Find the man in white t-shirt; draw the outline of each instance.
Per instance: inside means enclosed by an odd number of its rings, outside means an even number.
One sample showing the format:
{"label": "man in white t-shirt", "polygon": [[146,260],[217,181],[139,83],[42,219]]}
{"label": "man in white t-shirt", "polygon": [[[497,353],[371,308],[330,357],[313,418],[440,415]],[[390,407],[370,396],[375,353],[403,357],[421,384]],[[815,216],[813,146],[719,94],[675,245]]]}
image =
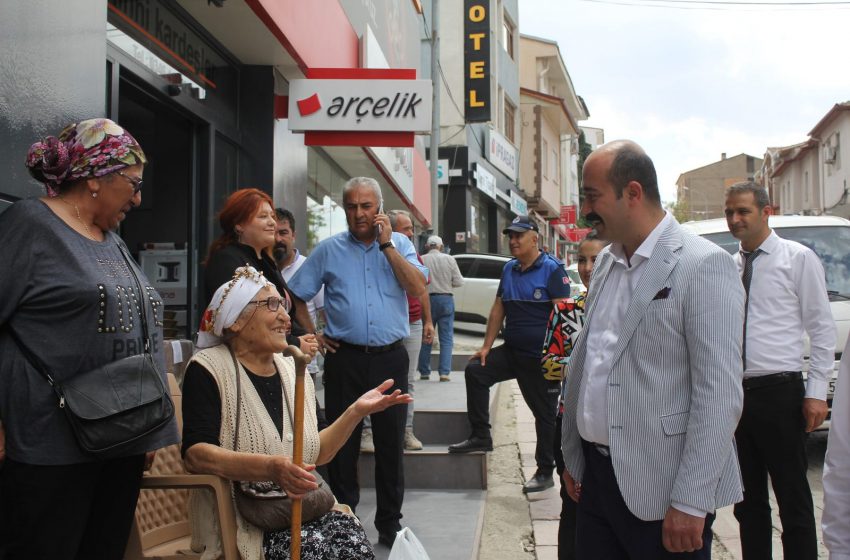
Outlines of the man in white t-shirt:
{"label": "man in white t-shirt", "polygon": [[[284,280],[287,284],[307,259],[295,247],[295,241],[296,237],[294,216],[289,210],[282,208],[275,209],[277,221],[275,235],[275,241],[274,256]],[[322,288],[312,300],[307,301],[307,308],[314,326],[318,326],[320,322],[324,322],[323,312],[324,302],[324,289]],[[317,355],[308,366],[308,372],[314,377],[319,370]]]}

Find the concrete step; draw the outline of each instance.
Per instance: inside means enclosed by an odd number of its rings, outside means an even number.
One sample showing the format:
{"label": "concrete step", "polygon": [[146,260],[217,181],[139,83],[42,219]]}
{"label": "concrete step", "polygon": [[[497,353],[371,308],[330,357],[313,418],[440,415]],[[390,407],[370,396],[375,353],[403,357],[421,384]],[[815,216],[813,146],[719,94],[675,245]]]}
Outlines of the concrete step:
{"label": "concrete step", "polygon": [[[467,489],[487,489],[487,455],[483,451],[464,454],[448,454],[446,445],[425,445],[422,451],[404,451],[405,488],[462,490]],[[375,476],[374,469],[374,455],[370,453],[361,453],[358,468],[360,486],[366,488],[373,488]]]}
{"label": "concrete step", "polygon": [[414,433],[418,439],[427,445],[447,445],[460,442],[468,438],[471,431],[471,426],[466,412],[461,410],[416,410],[414,417]]}
{"label": "concrete step", "polygon": [[[451,370],[454,372],[461,372],[460,379],[462,379],[462,373],[465,369],[467,363],[472,354],[473,353],[455,353],[452,355]],[[431,363],[432,375],[438,374],[439,364],[439,352],[436,348],[432,351],[431,358]]]}

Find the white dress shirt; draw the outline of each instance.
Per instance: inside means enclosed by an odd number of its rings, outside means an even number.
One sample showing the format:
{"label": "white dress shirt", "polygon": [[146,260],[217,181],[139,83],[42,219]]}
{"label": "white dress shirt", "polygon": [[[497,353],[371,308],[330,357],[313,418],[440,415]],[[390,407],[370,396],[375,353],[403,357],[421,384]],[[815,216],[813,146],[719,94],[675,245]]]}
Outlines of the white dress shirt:
{"label": "white dress shirt", "polygon": [[[747,367],[744,378],[767,375],[787,371],[801,371],[803,366],[803,341],[804,331],[808,334],[811,344],[806,397],[825,400],[834,365],[835,340],[836,334],[828,297],[823,266],[815,253],[802,244],[779,237],[774,230],[759,247],[763,253],[754,258],[749,296],[746,329],[746,357]],[[743,259],[740,252],[734,257],[743,275]]]}
{"label": "white dress shirt", "polygon": [[587,347],[584,369],[577,410],[577,425],[580,436],[586,441],[609,445],[607,395],[609,374],[612,368],[612,357],[627,310],[644,269],[643,265],[651,256],[663,231],[674,219],[669,211],[629,259],[624,254],[622,244],[614,243],[609,247],[614,261],[599,294],[595,295],[593,319],[585,328],[590,329],[586,335]]}
{"label": "white dress shirt", "polygon": [[832,409],[831,423],[823,474],[824,506],[822,521],[824,542],[830,553],[829,560],[850,560],[850,340],[849,338],[843,354]]}
{"label": "white dress shirt", "polygon": [[[650,258],[662,233],[674,219],[668,211],[665,216],[629,259],[626,259],[621,243],[614,243],[609,247],[614,260],[599,294],[595,296],[593,319],[586,327],[587,347],[583,376],[577,409],[577,426],[580,436],[587,441],[609,445],[607,393],[609,376],[612,368],[612,355],[618,341],[619,333],[634,292],[640,281],[646,263]],[[705,517],[707,512],[674,501],[670,504],[678,510],[694,516]]]}
{"label": "white dress shirt", "polygon": [[[295,274],[308,259],[295,248],[295,257],[291,264],[281,268],[280,271],[284,279],[288,284]],[[314,325],[318,329],[317,320],[317,311],[324,308],[324,288],[322,287],[316,295],[310,300],[306,302],[309,314]]]}
{"label": "white dress shirt", "polygon": [[[314,328],[318,329],[318,311],[324,308],[324,287],[322,287],[316,295],[306,303],[309,314],[313,323]],[[281,274],[287,283],[292,279],[295,274],[308,259],[295,248],[295,257],[289,265],[285,266],[280,269]],[[318,360],[318,353],[311,361],[307,368],[309,373],[314,374],[319,371]]]}

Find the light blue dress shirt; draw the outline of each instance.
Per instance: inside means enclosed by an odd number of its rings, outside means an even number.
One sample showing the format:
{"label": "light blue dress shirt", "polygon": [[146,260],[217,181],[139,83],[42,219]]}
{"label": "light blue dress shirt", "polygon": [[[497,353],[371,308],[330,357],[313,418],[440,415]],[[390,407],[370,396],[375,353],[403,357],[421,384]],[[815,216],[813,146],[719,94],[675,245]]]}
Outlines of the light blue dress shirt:
{"label": "light blue dress shirt", "polygon": [[[327,325],[323,333],[332,339],[365,346],[380,346],[387,345],[409,336],[408,305],[406,293],[396,277],[386,256],[380,251],[377,240],[367,246],[361,243],[348,230],[335,235],[318,244],[287,286],[302,301],[309,301],[325,285],[325,313]],[[418,261],[414,246],[406,236],[395,232],[391,235],[397,251],[428,278],[428,269]]]}

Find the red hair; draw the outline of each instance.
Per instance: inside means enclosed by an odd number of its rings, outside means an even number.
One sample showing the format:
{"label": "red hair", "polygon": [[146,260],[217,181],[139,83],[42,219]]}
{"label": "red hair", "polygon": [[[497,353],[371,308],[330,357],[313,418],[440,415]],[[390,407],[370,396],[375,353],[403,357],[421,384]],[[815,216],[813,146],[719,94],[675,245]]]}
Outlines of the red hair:
{"label": "red hair", "polygon": [[[218,214],[219,221],[222,231],[221,235],[210,245],[207,259],[213,254],[227,246],[238,243],[238,236],[236,232],[236,226],[245,224],[254,218],[263,203],[267,203],[274,210],[274,204],[272,198],[266,193],[256,188],[242,188],[231,194]],[[263,248],[263,252],[272,257],[273,245]]]}

